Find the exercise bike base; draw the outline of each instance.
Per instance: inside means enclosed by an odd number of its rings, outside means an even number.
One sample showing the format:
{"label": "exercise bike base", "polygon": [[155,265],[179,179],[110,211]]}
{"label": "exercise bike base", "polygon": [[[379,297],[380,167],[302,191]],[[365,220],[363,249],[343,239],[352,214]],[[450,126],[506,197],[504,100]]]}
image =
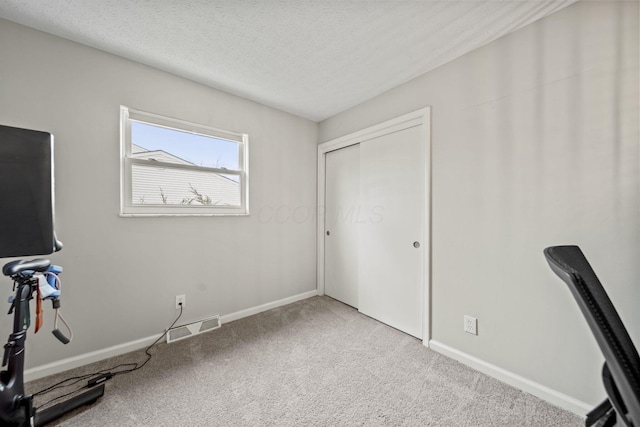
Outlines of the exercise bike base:
{"label": "exercise bike base", "polygon": [[99,398],[104,395],[104,384],[101,384],[79,395],[41,411],[36,411],[34,423],[35,427],[40,427],[45,425],[69,412],[74,410],[84,405],[89,405],[94,403]]}

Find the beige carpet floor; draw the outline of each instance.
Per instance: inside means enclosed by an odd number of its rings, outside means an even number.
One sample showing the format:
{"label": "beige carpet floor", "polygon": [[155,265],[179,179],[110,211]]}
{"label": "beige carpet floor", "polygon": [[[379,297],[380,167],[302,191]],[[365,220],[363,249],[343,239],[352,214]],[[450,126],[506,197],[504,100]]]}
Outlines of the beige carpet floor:
{"label": "beige carpet floor", "polygon": [[[118,376],[107,382],[105,396],[93,405],[78,410],[53,424],[67,427],[112,426],[442,426],[582,426],[581,418],[489,377],[424,347],[420,341],[363,315],[351,308],[327,297],[315,297],[226,324],[214,331],[170,344],[160,344],[152,350],[153,358],[144,368],[130,374]],[[32,393],[69,376],[84,374],[125,362],[144,361],[144,351],[138,351],[29,383],[26,391]],[[50,399],[52,394],[36,399],[36,406]]]}

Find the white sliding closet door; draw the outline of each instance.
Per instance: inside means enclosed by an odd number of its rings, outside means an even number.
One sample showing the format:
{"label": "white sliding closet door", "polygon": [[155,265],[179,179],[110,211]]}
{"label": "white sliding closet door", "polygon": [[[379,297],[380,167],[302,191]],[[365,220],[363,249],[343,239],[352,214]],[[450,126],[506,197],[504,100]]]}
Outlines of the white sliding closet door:
{"label": "white sliding closet door", "polygon": [[358,251],[358,224],[360,212],[359,200],[360,196],[359,152],[358,144],[327,153],[325,157],[326,180],[325,185],[325,203],[326,209],[325,216],[325,294],[354,307],[358,307],[359,260]]}
{"label": "white sliding closet door", "polygon": [[370,139],[360,144],[360,197],[361,211],[366,214],[358,229],[359,285],[359,311],[418,338],[423,338],[425,247],[428,243],[422,241],[424,234],[426,189],[424,139],[420,126],[414,126]]}
{"label": "white sliding closet door", "polygon": [[318,150],[318,204],[326,206],[324,221],[318,221],[318,290],[334,298],[359,309],[362,313],[418,338],[428,344],[430,325],[428,280],[429,276],[429,213],[430,111],[428,107],[319,145]]}

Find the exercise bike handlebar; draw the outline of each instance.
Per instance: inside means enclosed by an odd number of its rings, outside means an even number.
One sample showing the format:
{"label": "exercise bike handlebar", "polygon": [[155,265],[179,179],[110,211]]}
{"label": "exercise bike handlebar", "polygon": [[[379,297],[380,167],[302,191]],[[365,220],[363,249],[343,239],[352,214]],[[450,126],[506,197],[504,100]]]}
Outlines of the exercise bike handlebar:
{"label": "exercise bike handlebar", "polygon": [[31,260],[18,260],[10,262],[4,265],[2,271],[5,276],[13,277],[18,274],[31,271],[31,273],[27,273],[27,275],[31,275],[35,272],[44,272],[50,267],[51,263],[48,259],[35,259]]}

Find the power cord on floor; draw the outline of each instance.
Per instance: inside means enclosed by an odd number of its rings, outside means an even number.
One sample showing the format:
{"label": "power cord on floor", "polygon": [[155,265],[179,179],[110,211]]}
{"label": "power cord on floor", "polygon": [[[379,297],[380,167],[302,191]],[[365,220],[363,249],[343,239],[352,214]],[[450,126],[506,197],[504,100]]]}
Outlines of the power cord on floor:
{"label": "power cord on floor", "polygon": [[[162,339],[166,336],[170,329],[174,327],[177,322],[181,317],[183,312],[183,307],[180,303],[180,312],[176,318],[160,337],[155,341],[145,350],[146,358],[141,364],[137,362],[120,364],[113,367],[88,374],[68,378],[53,385],[34,393],[33,397],[46,394],[58,389],[75,385],[84,380],[88,379],[87,384],[75,390],[50,400],[36,408],[39,409],[67,396],[77,393],[81,390],[93,387],[106,381],[116,376],[133,372],[140,369],[146,365],[152,357],[150,350]],[[126,369],[120,369],[125,367],[131,367]]]}

